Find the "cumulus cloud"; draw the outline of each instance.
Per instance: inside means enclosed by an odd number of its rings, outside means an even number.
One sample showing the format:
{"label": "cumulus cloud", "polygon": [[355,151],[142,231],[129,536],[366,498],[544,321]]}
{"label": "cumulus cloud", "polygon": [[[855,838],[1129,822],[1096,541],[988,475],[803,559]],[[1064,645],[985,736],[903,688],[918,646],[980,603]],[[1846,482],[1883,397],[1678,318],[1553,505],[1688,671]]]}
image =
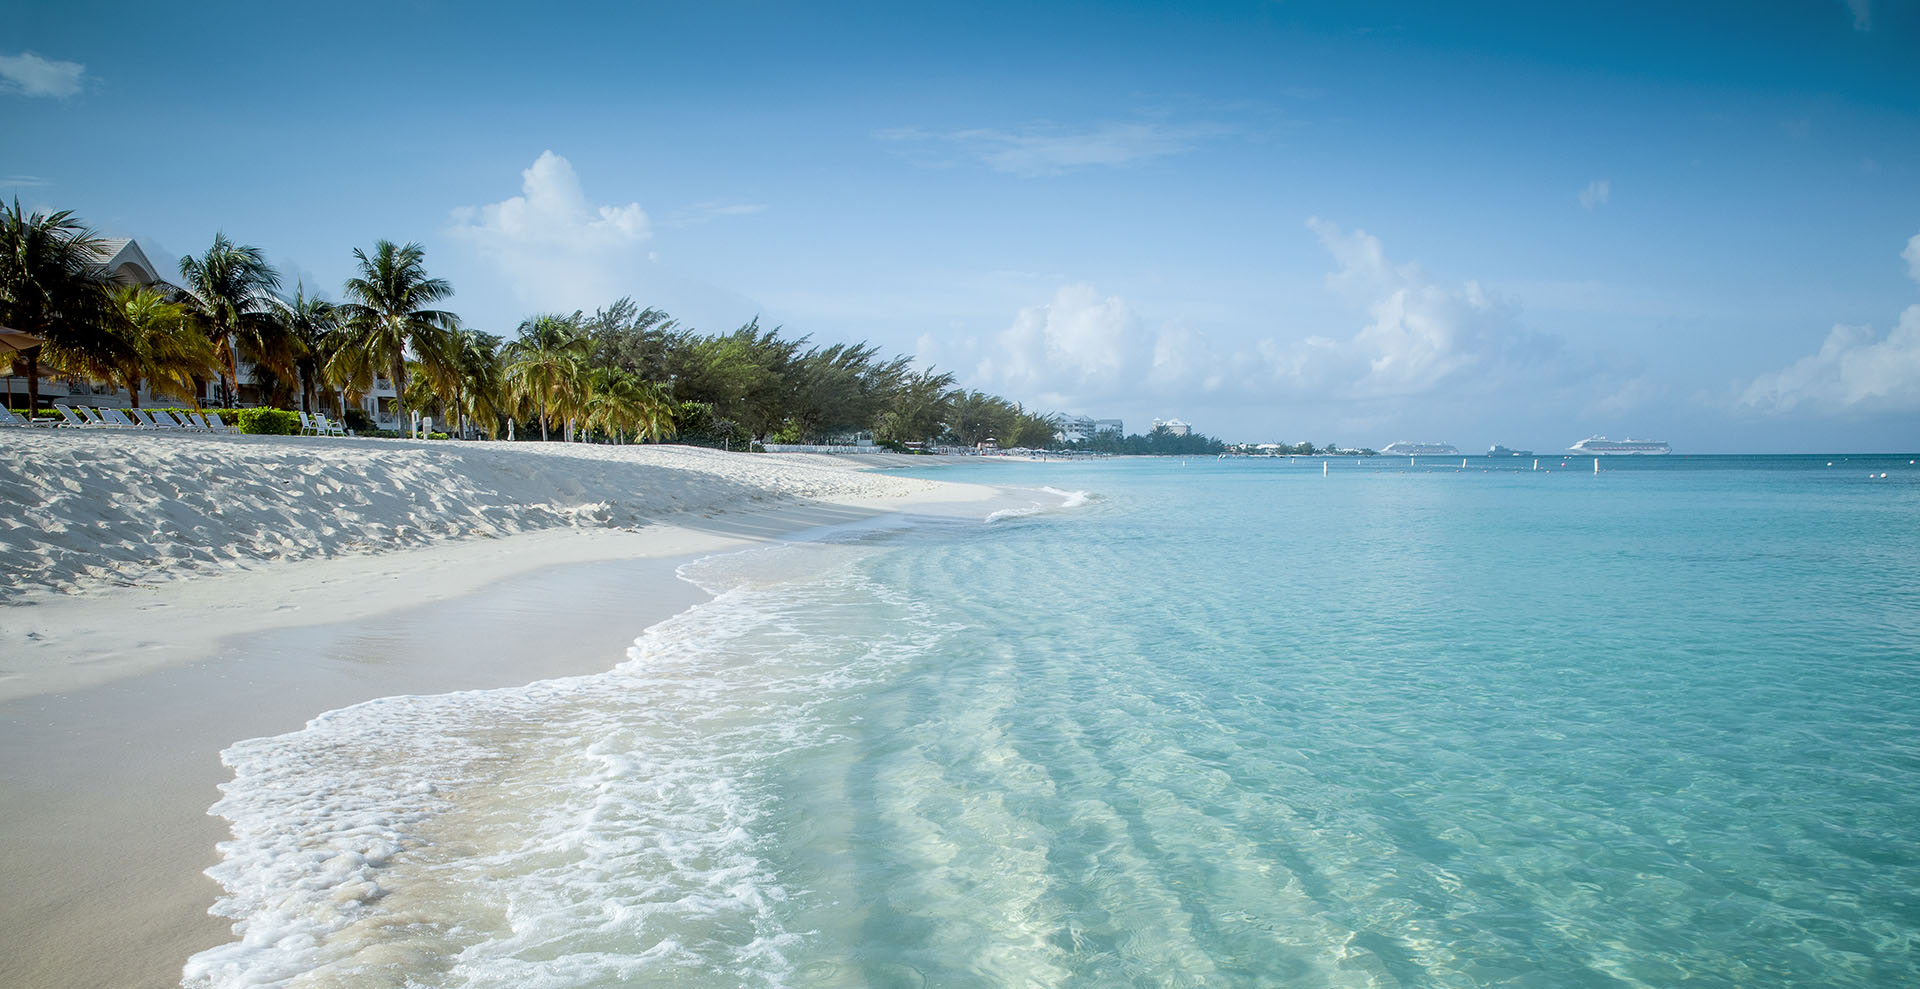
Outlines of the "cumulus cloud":
{"label": "cumulus cloud", "polygon": [[1069,403],[1087,396],[1105,396],[1136,382],[1148,340],[1137,317],[1122,298],[1102,295],[1089,283],[1061,285],[1050,302],[1021,308],[1012,322],[996,339],[997,346],[977,367],[978,376],[1052,404]]}
{"label": "cumulus cloud", "polygon": [[1606,205],[1610,199],[1610,180],[1604,179],[1597,179],[1588,183],[1577,195],[1577,201],[1582,208],[1590,210],[1599,205]]}
{"label": "cumulus cloud", "polygon": [[1835,325],[1818,351],[1775,373],[1761,375],[1747,387],[1742,397],[1745,405],[1768,413],[1787,413],[1804,410],[1819,413],[1855,413],[1920,412],[1920,305],[1907,307],[1894,328],[1883,339],[1867,326]]}
{"label": "cumulus cloud", "polygon": [[66,98],[78,94],[83,88],[86,78],[85,66],[81,63],[46,59],[29,51],[14,55],[0,55],[0,90],[30,97]]}
{"label": "cumulus cloud", "polygon": [[566,308],[577,306],[582,299],[609,298],[618,294],[622,275],[640,264],[643,244],[651,237],[650,219],[637,201],[621,205],[591,205],[569,160],[548,150],[522,173],[522,194],[493,204],[455,209],[450,216],[450,233],[472,244],[493,265],[521,299],[536,306]]}
{"label": "cumulus cloud", "polygon": [[1110,123],[1078,130],[1040,124],[1017,130],[981,129],[934,132],[916,128],[898,128],[876,132],[875,137],[903,147],[924,164],[950,164],[943,152],[957,154],[1000,172],[1026,177],[1058,175],[1085,168],[1121,166],[1143,160],[1180,154],[1193,149],[1200,141],[1228,133],[1222,125],[1207,123],[1177,125],[1151,121]]}
{"label": "cumulus cloud", "polygon": [[1081,282],[1061,286],[1049,302],[1022,308],[976,359],[974,380],[1049,408],[1088,410],[1152,398],[1337,402],[1382,411],[1441,395],[1465,395],[1475,389],[1552,390],[1569,405],[1595,403],[1611,409],[1633,406],[1651,396],[1647,383],[1629,381],[1635,370],[1605,367],[1593,359],[1567,353],[1557,337],[1528,331],[1519,321],[1517,307],[1472,281],[1444,284],[1413,264],[1393,263],[1379,239],[1362,230],[1349,231],[1317,218],[1307,222],[1335,263],[1325,286],[1363,315],[1359,327],[1340,333],[1285,333],[1228,345],[1178,320],[1150,326],[1128,301]]}
{"label": "cumulus cloud", "polygon": [[[1745,388],[1741,400],[1744,406],[1768,413],[1786,413],[1803,410],[1817,413],[1864,414],[1920,411],[1920,305],[1909,306],[1885,337],[1880,337],[1868,326],[1839,324],[1830,330],[1818,351],[1777,372],[1760,375]],[[1911,278],[1920,283],[1920,235],[1912,237],[1902,253]]]}

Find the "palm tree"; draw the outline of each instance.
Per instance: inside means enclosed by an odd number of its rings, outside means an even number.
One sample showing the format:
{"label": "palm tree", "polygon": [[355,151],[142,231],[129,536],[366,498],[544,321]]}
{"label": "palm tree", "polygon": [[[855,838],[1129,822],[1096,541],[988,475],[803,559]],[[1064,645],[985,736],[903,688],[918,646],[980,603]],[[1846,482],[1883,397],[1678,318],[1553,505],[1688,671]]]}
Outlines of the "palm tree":
{"label": "palm tree", "polygon": [[30,405],[37,407],[40,363],[43,355],[53,367],[102,376],[128,355],[127,344],[108,329],[105,283],[96,270],[104,245],[69,211],[25,214],[17,198],[10,206],[0,201],[0,324],[44,338],[46,344],[25,351],[18,359],[25,364]]}
{"label": "palm tree", "polygon": [[164,293],[142,286],[116,286],[109,291],[113,331],[126,342],[129,352],[127,359],[117,362],[113,370],[128,390],[133,407],[139,408],[141,386],[150,381],[188,398],[198,408],[195,380],[217,373],[220,358],[211,341],[191,325],[192,314],[186,305],[170,300]]}
{"label": "palm tree", "polygon": [[585,400],[582,404],[583,426],[588,429],[602,429],[612,436],[616,443],[623,442],[627,432],[632,431],[639,438],[658,439],[671,434],[671,416],[661,386],[644,380],[636,374],[613,367],[595,367],[588,374]]}
{"label": "palm tree", "polygon": [[467,421],[482,424],[489,437],[495,434],[505,400],[504,370],[500,357],[501,338],[495,335],[473,330],[462,330],[457,334],[452,354],[455,383],[453,408],[461,420],[459,427],[464,434]]}
{"label": "palm tree", "polygon": [[350,300],[335,307],[348,334],[341,355],[352,354],[346,362],[356,369],[383,368],[389,373],[398,397],[400,419],[405,419],[408,372],[406,353],[411,348],[426,367],[437,370],[445,364],[445,336],[460,328],[455,313],[430,308],[433,304],[452,295],[452,286],[445,280],[426,276],[423,247],[416,242],[400,246],[383,239],[375,244],[372,256],[356,248],[353,253],[361,273],[345,282],[344,295]]}
{"label": "palm tree", "polygon": [[297,284],[295,298],[279,305],[279,319],[294,350],[294,362],[300,384],[302,409],[310,413],[316,411],[320,387],[325,378],[325,371],[334,353],[341,345],[339,321],[335,306],[326,300],[304,295],[304,284]]}
{"label": "palm tree", "polygon": [[505,347],[505,381],[508,393],[518,407],[535,411],[540,422],[542,442],[547,441],[549,422],[554,416],[570,420],[578,410],[584,391],[583,373],[590,350],[590,341],[569,318],[548,314],[527,320],[520,325],[518,338]]}
{"label": "palm tree", "polygon": [[250,344],[255,358],[281,377],[292,376],[291,351],[274,316],[272,292],[280,286],[279,276],[257,247],[232,243],[223,233],[217,233],[210,248],[197,259],[189,254],[178,263],[187,290],[188,304],[202,321],[206,331],[224,357],[225,369],[222,379],[226,403],[232,406],[239,396],[237,342]]}

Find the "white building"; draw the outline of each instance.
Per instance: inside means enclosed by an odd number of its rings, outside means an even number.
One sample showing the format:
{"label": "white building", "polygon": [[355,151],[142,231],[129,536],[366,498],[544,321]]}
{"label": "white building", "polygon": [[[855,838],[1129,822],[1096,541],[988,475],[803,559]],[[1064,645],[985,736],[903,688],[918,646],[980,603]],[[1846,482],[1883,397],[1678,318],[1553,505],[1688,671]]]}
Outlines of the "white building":
{"label": "white building", "polygon": [[1124,434],[1122,419],[1095,419],[1085,416],[1062,416],[1055,434],[1056,440],[1063,443],[1083,443],[1102,433],[1111,433],[1117,436]]}
{"label": "white building", "polygon": [[1156,431],[1165,428],[1169,434],[1179,436],[1187,436],[1191,434],[1191,424],[1178,419],[1161,419],[1155,418],[1152,425]]}

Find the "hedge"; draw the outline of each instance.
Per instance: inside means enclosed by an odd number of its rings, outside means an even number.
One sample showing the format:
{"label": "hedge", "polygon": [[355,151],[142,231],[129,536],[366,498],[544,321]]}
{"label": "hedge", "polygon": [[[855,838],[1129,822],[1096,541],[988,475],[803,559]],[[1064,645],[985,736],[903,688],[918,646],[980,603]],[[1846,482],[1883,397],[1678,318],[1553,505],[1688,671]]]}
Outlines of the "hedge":
{"label": "hedge", "polygon": [[[244,434],[273,435],[297,435],[300,431],[300,422],[298,413],[292,411],[268,408],[244,408],[232,411],[232,416],[240,432]],[[229,413],[223,412],[223,419]]]}

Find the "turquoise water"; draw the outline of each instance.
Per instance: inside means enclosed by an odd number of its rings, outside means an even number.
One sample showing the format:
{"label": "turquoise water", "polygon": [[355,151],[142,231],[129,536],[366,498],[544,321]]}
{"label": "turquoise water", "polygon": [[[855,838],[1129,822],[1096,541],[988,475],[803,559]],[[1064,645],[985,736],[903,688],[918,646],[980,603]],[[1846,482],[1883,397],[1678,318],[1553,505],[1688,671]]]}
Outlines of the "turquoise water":
{"label": "turquoise water", "polygon": [[190,983],[247,984],[302,975],[317,985],[1241,985],[1442,986],[1903,985],[1920,978],[1920,465],[1861,457],[1637,459],[1535,472],[1500,463],[1317,462],[1180,460],[971,466],[926,475],[1091,494],[1034,494],[1038,512],[843,531],[820,542],[714,557],[685,570],[717,598],[647,632],[616,671],[522,689],[376,701],[229,751],[224,910],[247,919],[247,939],[195,957]]}

